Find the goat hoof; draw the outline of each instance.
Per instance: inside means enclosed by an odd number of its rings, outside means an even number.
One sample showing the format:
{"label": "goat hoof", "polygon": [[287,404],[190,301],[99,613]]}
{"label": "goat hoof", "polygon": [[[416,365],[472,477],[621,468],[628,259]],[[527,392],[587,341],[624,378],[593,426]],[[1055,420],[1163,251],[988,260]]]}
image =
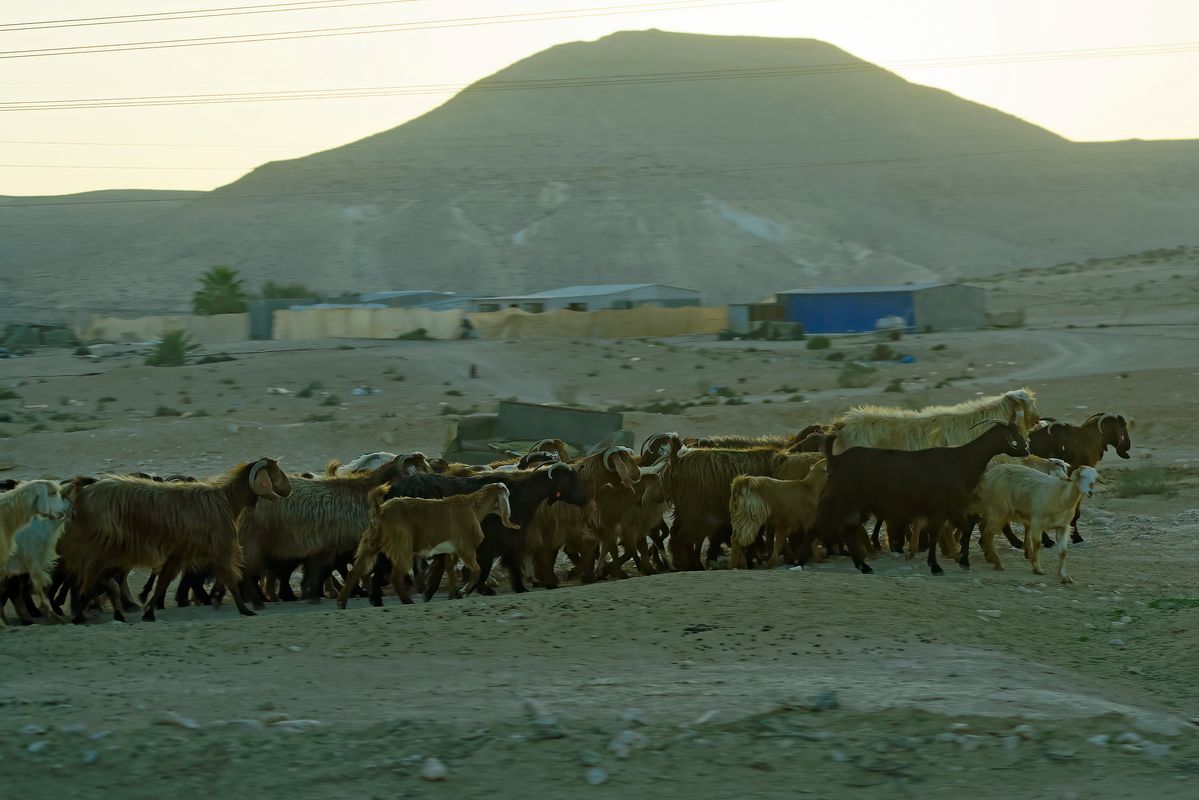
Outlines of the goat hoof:
{"label": "goat hoof", "polygon": [[320,604],[323,598],[319,596],[314,596],[306,599],[309,604]]}
{"label": "goat hoof", "polygon": [[966,559],[959,559],[958,563],[960,567],[966,570],[970,570],[970,562]]}
{"label": "goat hoof", "polygon": [[[496,596],[496,590],[482,582],[476,589],[479,594],[487,596]],[[513,590],[517,592],[528,591],[527,588],[522,588]]]}
{"label": "goat hoof", "polygon": [[875,571],[867,564],[863,564],[859,567],[861,574],[871,574]]}
{"label": "goat hoof", "polygon": [[936,575],[940,575],[944,573],[943,568],[938,565],[933,565],[930,569],[931,574]]}
{"label": "goat hoof", "polygon": [[252,617],[257,615],[254,611],[248,608],[239,609],[239,614],[242,616]]}
{"label": "goat hoof", "polygon": [[1073,533],[1071,536],[1071,544],[1079,544],[1085,541],[1081,535],[1077,533]]}
{"label": "goat hoof", "polygon": [[[142,616],[142,622],[155,622],[156,618],[153,609],[148,609]],[[113,618],[119,621],[124,621],[123,618],[119,618],[115,613]]]}

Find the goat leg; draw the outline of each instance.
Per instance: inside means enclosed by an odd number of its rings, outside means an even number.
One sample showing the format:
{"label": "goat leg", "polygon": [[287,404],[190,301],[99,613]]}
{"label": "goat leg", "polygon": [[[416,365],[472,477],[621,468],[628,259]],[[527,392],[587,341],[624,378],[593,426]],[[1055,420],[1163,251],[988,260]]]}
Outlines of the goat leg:
{"label": "goat leg", "polygon": [[157,572],[151,572],[148,578],[137,596],[138,600],[144,604],[152,591],[156,581],[157,576]]}
{"label": "goat leg", "polygon": [[452,592],[456,580],[452,568],[447,570],[448,555],[443,553],[433,557],[426,575],[423,594],[425,602],[430,602],[435,594],[447,572],[449,573],[449,584]]}
{"label": "goat leg", "polygon": [[1078,526],[1077,524],[1081,514],[1081,499],[1075,509],[1075,512],[1070,525],[1072,531],[1070,539],[1071,543],[1076,544],[1083,542],[1084,540],[1078,530]]}

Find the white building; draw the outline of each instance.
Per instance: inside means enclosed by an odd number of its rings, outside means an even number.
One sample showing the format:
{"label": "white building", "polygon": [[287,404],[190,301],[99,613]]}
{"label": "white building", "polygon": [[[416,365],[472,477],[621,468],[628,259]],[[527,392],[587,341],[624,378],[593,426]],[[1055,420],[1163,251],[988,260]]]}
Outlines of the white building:
{"label": "white building", "polygon": [[478,312],[496,311],[512,307],[535,313],[563,309],[582,311],[609,309],[628,309],[642,305],[652,305],[662,307],[700,306],[703,297],[699,291],[659,284],[610,284],[606,285],[581,285],[524,295],[484,297],[473,299],[472,310]]}

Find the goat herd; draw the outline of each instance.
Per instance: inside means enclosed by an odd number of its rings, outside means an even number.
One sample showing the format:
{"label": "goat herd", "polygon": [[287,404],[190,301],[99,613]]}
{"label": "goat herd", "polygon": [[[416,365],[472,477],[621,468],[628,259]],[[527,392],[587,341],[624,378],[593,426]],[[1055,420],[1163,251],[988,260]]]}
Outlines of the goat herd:
{"label": "goat herd", "polygon": [[[931,572],[942,573],[937,551],[968,567],[971,532],[979,523],[985,560],[1002,570],[993,539],[1001,530],[1041,574],[1040,549],[1057,544],[1059,577],[1067,583],[1068,528],[1077,534],[1078,508],[1100,479],[1094,468],[1110,445],[1125,459],[1131,446],[1125,417],[1101,412],[1076,425],[1039,417],[1031,390],[1022,389],[953,405],[910,410],[870,406],[853,408],[828,426],[813,425],[795,435],[686,437],[671,433],[649,436],[639,452],[616,446],[574,459],[560,439],[541,440],[523,457],[475,467],[417,454],[367,454],[344,466],[332,461],[322,475],[285,473],[276,458],[261,458],[209,479],[138,474],[0,483],[0,617],[10,601],[22,622],[62,621],[62,605],[69,594],[75,623],[107,597],[115,620],[136,609],[126,580],[131,569],[153,570],[141,593],[144,620],[151,621],[177,575],[176,604],[218,603],[227,591],[243,616],[269,601],[296,600],[290,575],[301,567],[300,596],[314,602],[333,593],[343,609],[351,596],[366,596],[377,606],[389,581],[403,602],[411,604],[410,584],[431,598],[445,575],[451,597],[473,591],[494,594],[487,577],[497,558],[504,563],[514,592],[524,592],[527,570],[542,588],[557,588],[556,561],[564,551],[581,583],[625,575],[627,561],[643,576],[664,570],[699,570],[715,562],[727,544],[733,569],[847,554],[863,574],[884,525],[889,549],[913,555],[925,549]],[[1025,526],[1023,543],[1011,532],[1011,521]],[[463,589],[457,588],[457,562],[463,563]]]}

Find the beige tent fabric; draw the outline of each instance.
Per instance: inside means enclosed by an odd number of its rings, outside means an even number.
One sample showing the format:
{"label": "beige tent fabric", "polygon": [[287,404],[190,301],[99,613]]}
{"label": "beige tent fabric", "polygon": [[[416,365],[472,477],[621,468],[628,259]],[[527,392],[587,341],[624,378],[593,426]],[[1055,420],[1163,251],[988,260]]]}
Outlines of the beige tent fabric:
{"label": "beige tent fabric", "polygon": [[461,310],[441,311],[396,308],[378,309],[354,308],[304,309],[274,311],[274,339],[283,340],[341,338],[378,339],[393,339],[423,327],[429,337],[436,339],[452,339],[460,336],[462,314]]}
{"label": "beige tent fabric", "polygon": [[727,308],[694,307],[664,308],[646,305],[626,310],[605,310],[585,312],[558,310],[542,313],[530,313],[513,307],[499,311],[467,314],[467,318],[482,338],[512,339],[533,338],[609,338],[663,336],[715,333],[728,328]]}
{"label": "beige tent fabric", "polygon": [[160,338],[165,332],[173,330],[185,330],[193,342],[208,344],[240,342],[249,339],[249,318],[247,313],[207,316],[180,315],[176,316],[153,316],[131,319],[112,317],[94,317],[85,324],[75,328],[75,334],[82,342],[120,342],[143,341]]}

